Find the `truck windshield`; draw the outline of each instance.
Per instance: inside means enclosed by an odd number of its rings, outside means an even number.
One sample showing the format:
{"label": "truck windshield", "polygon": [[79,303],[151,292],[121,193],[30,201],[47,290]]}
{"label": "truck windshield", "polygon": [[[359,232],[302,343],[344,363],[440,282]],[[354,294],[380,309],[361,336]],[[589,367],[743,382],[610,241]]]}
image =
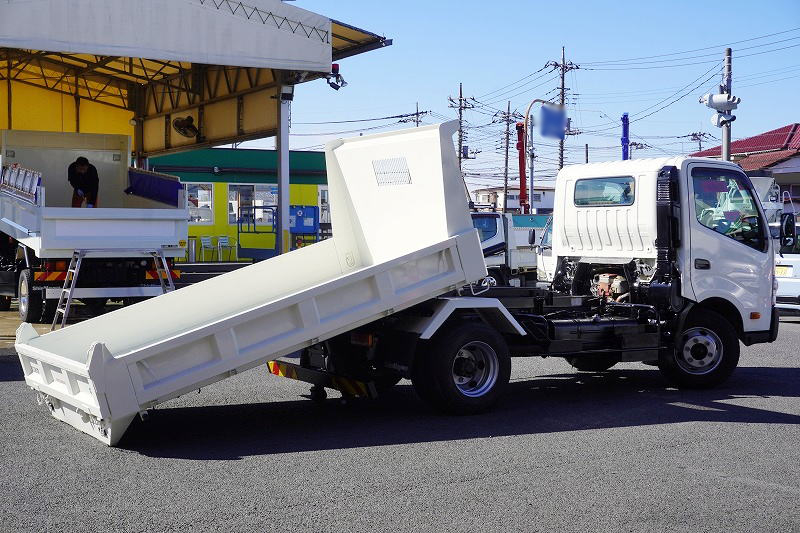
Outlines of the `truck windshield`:
{"label": "truck windshield", "polygon": [[481,242],[485,241],[493,237],[497,234],[497,225],[499,217],[491,215],[473,215],[472,219],[474,228],[478,229]]}
{"label": "truck windshield", "polygon": [[692,173],[696,219],[704,226],[729,237],[745,245],[760,251],[766,251],[765,226],[758,210],[758,205],[748,179],[742,174],[732,170],[715,168],[693,168]]}

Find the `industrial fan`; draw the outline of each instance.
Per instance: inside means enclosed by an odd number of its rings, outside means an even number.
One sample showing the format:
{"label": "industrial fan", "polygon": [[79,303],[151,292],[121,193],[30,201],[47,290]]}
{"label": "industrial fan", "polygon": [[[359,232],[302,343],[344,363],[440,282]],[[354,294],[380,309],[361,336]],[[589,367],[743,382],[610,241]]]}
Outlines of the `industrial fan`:
{"label": "industrial fan", "polygon": [[192,138],[199,136],[199,130],[194,124],[194,119],[191,115],[186,117],[181,117],[173,119],[172,125],[176,132],[185,137]]}

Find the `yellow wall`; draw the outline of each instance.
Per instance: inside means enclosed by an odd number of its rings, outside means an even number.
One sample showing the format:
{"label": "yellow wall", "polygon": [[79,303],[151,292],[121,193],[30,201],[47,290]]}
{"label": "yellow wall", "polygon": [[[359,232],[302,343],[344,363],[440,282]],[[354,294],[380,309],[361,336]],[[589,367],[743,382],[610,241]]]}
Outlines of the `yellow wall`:
{"label": "yellow wall", "polygon": [[[12,127],[16,130],[24,130],[70,132],[76,132],[75,99],[71,96],[18,83],[12,81]],[[129,122],[133,117],[133,112],[82,99],[80,105],[80,133],[91,133],[118,134],[133,136],[133,128]],[[5,81],[0,81],[0,129],[8,129],[7,110],[7,86]]]}
{"label": "yellow wall", "polygon": [[[213,183],[212,201],[213,205],[213,224],[189,224],[188,229],[189,237],[211,236],[214,244],[217,242],[216,237],[223,235],[229,236],[233,244],[237,238],[237,224],[228,224],[228,183],[222,182]],[[291,184],[290,189],[290,204],[295,205],[307,205],[314,206],[318,205],[318,184]],[[244,247],[272,249],[275,244],[274,234],[259,235],[245,234],[241,243]],[[198,260],[201,260],[200,251],[200,244],[198,240],[197,248]],[[224,250],[222,260],[228,260],[228,252]],[[206,260],[212,260],[212,254],[206,251]],[[235,252],[230,257],[235,259]],[[214,260],[218,259],[214,254]]]}

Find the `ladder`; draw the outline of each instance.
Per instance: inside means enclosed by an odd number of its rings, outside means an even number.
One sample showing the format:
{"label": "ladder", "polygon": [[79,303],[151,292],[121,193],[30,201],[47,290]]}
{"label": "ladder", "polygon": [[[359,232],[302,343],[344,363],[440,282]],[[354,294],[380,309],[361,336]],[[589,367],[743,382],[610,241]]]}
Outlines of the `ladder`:
{"label": "ladder", "polygon": [[[74,250],[65,278],[51,327],[51,331],[55,330],[59,322],[59,315],[61,315],[60,325],[61,329],[66,326],[76,288],[78,276],[83,259],[92,253],[104,252],[101,250],[85,250]],[[175,288],[170,269],[162,249],[154,250],[124,250],[128,252],[135,252],[150,255],[153,259],[163,294],[175,290]]]}

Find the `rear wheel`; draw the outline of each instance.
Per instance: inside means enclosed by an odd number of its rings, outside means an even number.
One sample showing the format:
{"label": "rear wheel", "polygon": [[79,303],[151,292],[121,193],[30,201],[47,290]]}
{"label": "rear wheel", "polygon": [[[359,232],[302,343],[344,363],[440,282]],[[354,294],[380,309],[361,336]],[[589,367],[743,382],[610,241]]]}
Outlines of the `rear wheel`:
{"label": "rear wheel", "polygon": [[441,331],[435,336],[426,352],[418,355],[412,382],[420,397],[437,408],[453,414],[472,414],[487,410],[494,405],[505,390],[510,379],[511,361],[507,346],[502,336],[495,330],[481,323],[467,323]]}
{"label": "rear wheel", "polygon": [[43,309],[43,301],[41,291],[33,290],[33,272],[29,269],[23,269],[20,275],[18,284],[19,306],[19,312],[20,320],[24,322],[35,323],[41,321]]}
{"label": "rear wheel", "polygon": [[666,378],[674,385],[686,388],[706,388],[715,386],[727,380],[735,369],[738,363],[740,352],[739,340],[734,329],[727,320],[715,312],[706,309],[690,318],[677,338],[675,349],[664,351],[659,360],[659,368]]}

